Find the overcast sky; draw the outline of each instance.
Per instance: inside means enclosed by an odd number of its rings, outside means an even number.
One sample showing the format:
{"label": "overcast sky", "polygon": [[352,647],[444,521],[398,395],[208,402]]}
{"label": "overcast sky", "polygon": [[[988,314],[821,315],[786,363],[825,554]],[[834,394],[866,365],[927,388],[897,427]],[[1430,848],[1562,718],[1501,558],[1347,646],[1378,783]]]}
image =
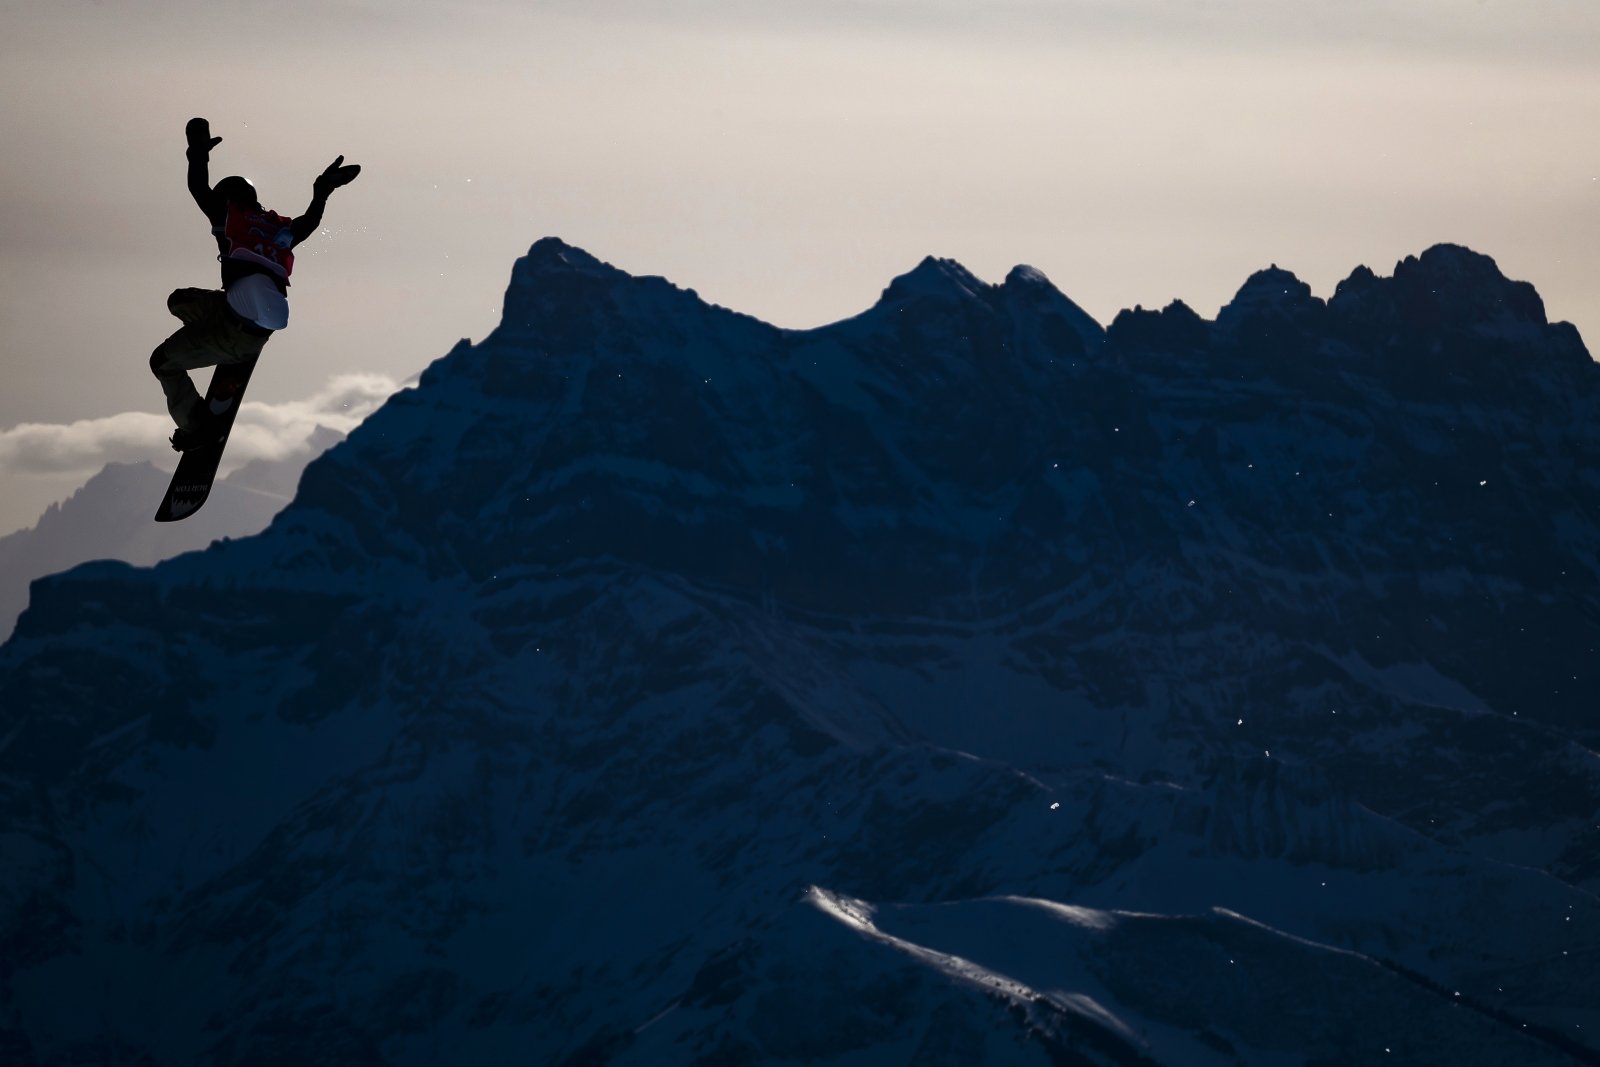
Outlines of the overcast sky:
{"label": "overcast sky", "polygon": [[240,172],[254,179],[266,205],[289,215],[305,209],[312,177],[339,153],[365,171],[331,199],[323,232],[299,250],[290,328],[272,341],[251,387],[257,425],[305,428],[305,415],[359,380],[362,394],[415,373],[461,337],[480,338],[493,327],[513,260],[540,236],[556,235],[634,273],[663,275],[713,301],[788,327],[812,327],[857,313],[925,254],[954,257],[991,282],[1029,262],[1104,324],[1121,308],[1182,299],[1210,317],[1251,272],[1272,262],[1296,272],[1324,297],[1359,263],[1389,274],[1397,260],[1443,240],[1470,245],[1539,290],[1552,317],[1576,322],[1593,350],[1600,330],[1600,4],[1592,0],[872,0],[469,0],[146,0],[0,0],[0,534],[27,525],[108,459],[170,458],[148,354],[177,324],[163,309],[170,288],[217,284],[213,241],[184,187],[184,121],[202,114],[224,140],[213,155],[213,178]]}

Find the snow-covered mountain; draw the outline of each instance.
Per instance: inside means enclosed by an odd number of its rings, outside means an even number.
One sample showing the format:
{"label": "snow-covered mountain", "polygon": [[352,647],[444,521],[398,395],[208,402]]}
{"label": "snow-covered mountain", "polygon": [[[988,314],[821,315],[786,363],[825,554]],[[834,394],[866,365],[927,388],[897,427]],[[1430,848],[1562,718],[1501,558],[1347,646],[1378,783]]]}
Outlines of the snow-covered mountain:
{"label": "snow-covered mountain", "polygon": [[990,286],[949,260],[926,259],[858,317],[813,331],[781,331],[547,238],[516,263],[500,326],[479,344],[461,343],[305,472],[295,499],[264,532],[144,569],[101,562],[40,582],[0,660],[0,1059],[10,1062],[702,1064],[1570,1064],[1600,1057],[1600,373],[1571,326],[1547,323],[1538,295],[1468,249],[1438,245],[1382,277],[1360,268],[1325,302],[1277,267],[1254,275],[1212,323],[1179,303],[1098,324],[1028,267]]}
{"label": "snow-covered mountain", "polygon": [[245,536],[260,532],[293,495],[298,478],[307,462],[344,437],[335,430],[319,427],[303,448],[282,459],[256,459],[216,482],[210,507],[177,524],[157,525],[152,522],[153,502],[159,503],[172,474],[149,463],[109,463],[65,501],[50,506],[33,527],[0,537],[0,637],[9,636],[28,599],[28,586],[33,580],[91,560],[110,559],[145,565],[203,547],[220,538]]}

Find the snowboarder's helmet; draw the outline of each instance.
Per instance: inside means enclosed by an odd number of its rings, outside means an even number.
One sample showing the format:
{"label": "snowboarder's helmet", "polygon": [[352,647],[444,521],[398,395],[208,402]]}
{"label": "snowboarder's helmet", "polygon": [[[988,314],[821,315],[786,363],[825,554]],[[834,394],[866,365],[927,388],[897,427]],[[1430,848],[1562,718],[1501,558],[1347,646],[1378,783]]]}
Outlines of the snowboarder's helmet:
{"label": "snowboarder's helmet", "polygon": [[258,207],[258,199],[256,189],[249,180],[241,176],[233,175],[219,180],[214,188],[214,193],[226,201],[233,202],[249,207]]}

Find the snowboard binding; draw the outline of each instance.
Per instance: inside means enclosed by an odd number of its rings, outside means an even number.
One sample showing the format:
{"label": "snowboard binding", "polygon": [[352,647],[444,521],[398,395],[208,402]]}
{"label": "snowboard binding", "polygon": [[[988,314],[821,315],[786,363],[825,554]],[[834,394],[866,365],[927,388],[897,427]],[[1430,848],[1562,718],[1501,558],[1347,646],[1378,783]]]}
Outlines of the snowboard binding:
{"label": "snowboard binding", "polygon": [[171,447],[177,452],[187,452],[205,448],[220,443],[227,429],[227,422],[213,415],[206,404],[202,402],[191,417],[191,426],[176,429],[170,439]]}

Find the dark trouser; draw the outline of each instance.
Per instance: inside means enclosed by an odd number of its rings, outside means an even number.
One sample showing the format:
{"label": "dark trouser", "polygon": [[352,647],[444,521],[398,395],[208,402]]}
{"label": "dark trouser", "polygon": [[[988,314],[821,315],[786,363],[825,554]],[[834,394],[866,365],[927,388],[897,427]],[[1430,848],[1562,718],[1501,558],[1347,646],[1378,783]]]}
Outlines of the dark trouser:
{"label": "dark trouser", "polygon": [[151,355],[150,365],[164,392],[169,412],[179,428],[188,429],[191,415],[202,399],[187,371],[220,364],[248,362],[258,357],[269,336],[252,332],[228,308],[225,291],[183,287],[172,292],[168,299],[168,309],[185,324],[159,345]]}

